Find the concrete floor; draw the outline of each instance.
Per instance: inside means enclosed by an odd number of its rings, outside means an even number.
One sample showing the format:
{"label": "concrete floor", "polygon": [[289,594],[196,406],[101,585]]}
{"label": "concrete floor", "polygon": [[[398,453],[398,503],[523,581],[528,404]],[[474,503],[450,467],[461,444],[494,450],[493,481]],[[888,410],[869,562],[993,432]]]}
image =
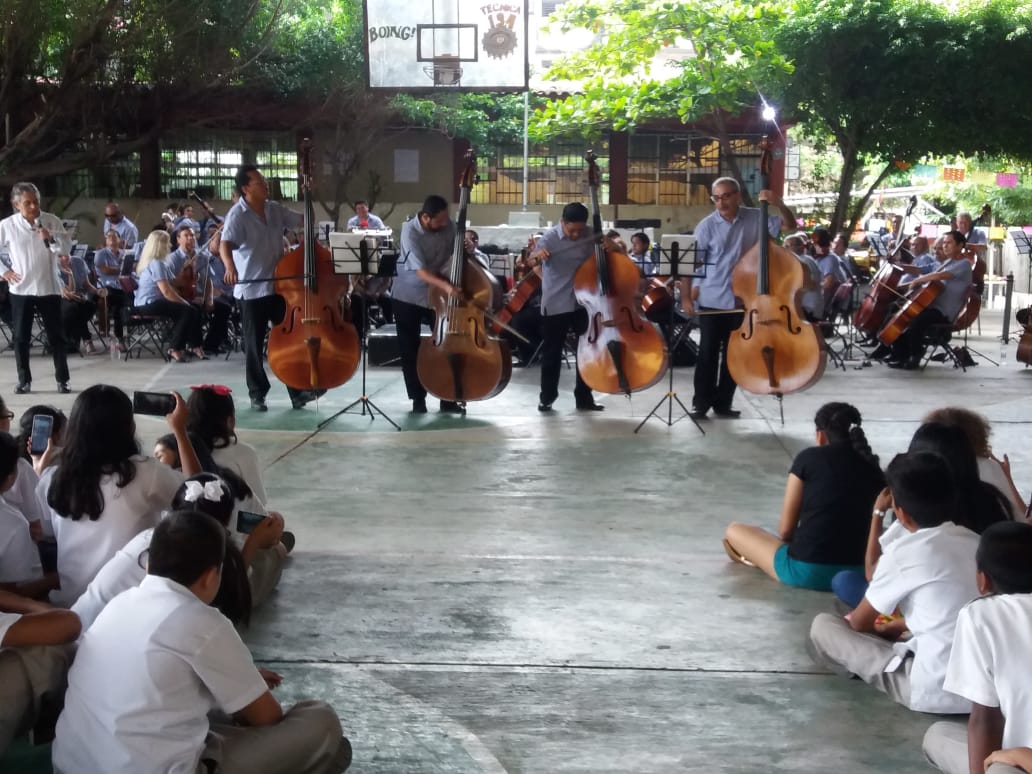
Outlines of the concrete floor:
{"label": "concrete floor", "polygon": [[[313,437],[316,424],[360,395],[358,377],[305,411],[291,411],[283,387],[273,387],[268,415],[248,410],[241,358],[169,366],[154,360],[113,364],[105,358],[74,361],[73,388],[108,380],[126,389],[180,389],[203,382],[229,383],[237,397],[239,433],[262,455],[271,505],[284,513],[299,543],[279,590],[245,634],[258,661],[286,675],[279,698],[321,697],[335,705],[355,743],[354,772],[758,772],[762,771],[925,772],[919,738],[933,718],[905,711],[864,685],[825,674],[811,663],[802,644],[812,615],[833,608],[830,595],[783,588],[751,569],[729,563],[720,546],[721,531],[732,518],[775,527],[790,458],[813,441],[813,412],[826,400],[848,400],[860,407],[871,443],[884,462],[903,449],[926,410],[948,404],[968,405],[992,419],[996,452],[1009,454],[1021,491],[1032,489],[1032,452],[1027,447],[1032,372],[1013,362],[1014,344],[1000,367],[984,362],[965,373],[934,362],[923,372],[894,372],[882,367],[828,371],[813,389],[785,398],[783,427],[775,399],[738,394],[739,421],[707,420],[703,436],[687,418],[671,427],[651,419],[636,436],[633,428],[666,392],[666,382],[632,399],[604,395],[605,413],[585,415],[573,411],[572,372],[566,371],[555,415],[536,412],[538,370],[518,370],[502,395],[471,407],[468,416],[410,415],[398,369],[371,369],[368,392],[407,432],[396,432],[381,418],[343,415]],[[9,353],[0,358],[4,396],[16,412],[39,400],[69,408],[72,397],[41,391],[28,400],[13,396],[13,362]],[[986,313],[972,347],[998,357],[999,314]],[[161,421],[141,417],[138,428],[145,445],[165,430]],[[692,369],[678,369],[674,388],[690,403]],[[37,388],[48,388],[48,364],[36,359]]]}

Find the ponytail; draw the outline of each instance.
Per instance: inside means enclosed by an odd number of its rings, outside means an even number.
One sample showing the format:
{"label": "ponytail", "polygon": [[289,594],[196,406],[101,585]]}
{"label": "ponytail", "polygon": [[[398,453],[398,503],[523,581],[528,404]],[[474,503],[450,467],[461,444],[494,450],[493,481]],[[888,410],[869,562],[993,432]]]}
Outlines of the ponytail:
{"label": "ponytail", "polygon": [[211,605],[217,609],[236,626],[241,624],[245,626],[249,625],[253,603],[247,569],[243,555],[230,536],[227,534],[222,568],[221,585]]}
{"label": "ponytail", "polygon": [[815,415],[815,425],[817,430],[824,432],[830,443],[850,442],[856,452],[875,468],[880,468],[879,460],[872,450],[861,426],[862,418],[858,409],[849,403],[841,402],[830,402],[822,406]]}

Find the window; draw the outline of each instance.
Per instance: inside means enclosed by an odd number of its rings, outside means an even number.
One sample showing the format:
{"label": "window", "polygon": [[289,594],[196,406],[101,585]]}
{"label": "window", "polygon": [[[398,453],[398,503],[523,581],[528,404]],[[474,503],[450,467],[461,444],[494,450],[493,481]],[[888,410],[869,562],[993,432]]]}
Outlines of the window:
{"label": "window", "polygon": [[138,152],[129,156],[111,160],[106,163],[78,170],[53,178],[41,181],[42,192],[48,197],[63,197],[70,201],[79,197],[110,200],[129,198],[138,195],[140,160]]}
{"label": "window", "polygon": [[231,198],[236,171],[242,164],[256,164],[270,184],[270,197],[279,200],[296,200],[298,196],[297,154],[292,135],[273,135],[210,133],[168,135],[162,142],[161,159],[161,188],[165,197],[172,198],[185,198],[192,189],[205,198],[227,200]]}
{"label": "window", "polygon": [[[587,145],[583,142],[555,142],[548,146],[530,147],[528,161],[528,204],[564,204],[574,201],[590,202],[587,175],[587,163],[584,158]],[[471,192],[471,202],[483,204],[522,204],[523,184],[523,146],[509,146],[500,149],[490,157],[485,156],[486,169],[481,168],[481,183]],[[608,202],[608,141],[593,144],[598,157],[601,182],[599,195],[601,203]]]}

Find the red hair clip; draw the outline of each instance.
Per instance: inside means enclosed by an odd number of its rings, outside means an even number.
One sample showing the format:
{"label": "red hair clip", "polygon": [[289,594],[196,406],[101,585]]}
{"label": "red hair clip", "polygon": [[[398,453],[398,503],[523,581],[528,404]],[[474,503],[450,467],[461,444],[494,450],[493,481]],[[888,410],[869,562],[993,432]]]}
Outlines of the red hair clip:
{"label": "red hair clip", "polygon": [[209,390],[220,396],[227,396],[231,395],[232,391],[228,386],[215,384],[204,384],[200,385],[190,386],[190,390]]}

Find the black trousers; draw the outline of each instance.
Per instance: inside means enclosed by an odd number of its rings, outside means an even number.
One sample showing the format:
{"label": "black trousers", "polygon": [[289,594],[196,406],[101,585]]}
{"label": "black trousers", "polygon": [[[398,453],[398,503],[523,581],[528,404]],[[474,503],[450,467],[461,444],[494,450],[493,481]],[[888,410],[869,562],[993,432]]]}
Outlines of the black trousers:
{"label": "black trousers", "polygon": [[[264,350],[270,326],[282,322],[286,312],[286,303],[282,296],[274,294],[254,299],[238,299],[241,315],[241,321],[246,370],[246,379],[249,395],[253,399],[264,399],[271,388],[264,366]],[[304,391],[287,386],[288,395],[293,399]]]}
{"label": "black trousers", "polygon": [[421,327],[424,323],[433,325],[433,312],[428,308],[394,299],[392,305],[396,327],[399,352],[407,393],[410,400],[417,401],[425,400],[427,392],[419,380],[417,370],[418,351],[421,341]]}
{"label": "black trousers", "polygon": [[[727,345],[731,335],[742,323],[743,314],[699,314],[700,342],[694,376],[694,385],[693,408],[697,411],[707,411],[712,408],[718,411],[726,411],[731,409],[736,387],[727,366]],[[699,312],[715,311],[700,307]]]}
{"label": "black trousers", "polygon": [[950,322],[942,312],[937,309],[928,307],[922,310],[892,345],[892,352],[894,359],[917,361],[922,357],[925,348],[924,343],[925,334],[930,326],[937,325],[944,325]]}
{"label": "black trousers", "polygon": [[201,317],[200,310],[192,304],[183,304],[162,298],[143,306],[136,308],[138,313],[150,316],[166,317],[174,321],[170,344],[172,349],[181,350],[200,346],[201,340]]}
{"label": "black trousers", "polygon": [[132,300],[123,290],[108,287],[107,290],[107,296],[106,300],[108,311],[108,318],[113,328],[115,337],[121,341],[124,337],[124,332],[125,318],[127,311],[132,305]]}
{"label": "black trousers", "polygon": [[86,300],[80,301],[61,298],[61,307],[62,325],[67,347],[70,353],[78,351],[80,341],[88,341],[92,338],[87,324],[96,312],[97,304],[94,300]]}
{"label": "black trousers", "polygon": [[51,351],[55,369],[55,378],[58,383],[65,383],[69,381],[69,373],[67,363],[67,354],[61,321],[61,295],[31,296],[10,293],[16,364],[19,384],[32,382],[32,376],[29,363],[34,313],[38,311],[42,320],[48,346]]}
{"label": "black trousers", "polygon": [[[551,404],[557,399],[559,382],[562,364],[562,351],[568,332],[573,331],[579,336],[587,329],[587,313],[582,307],[572,312],[541,316],[541,333],[542,337],[541,358],[541,383],[539,401],[543,404]],[[591,390],[584,382],[578,368],[576,374],[574,393],[577,406],[593,402]]]}
{"label": "black trousers", "polygon": [[232,303],[228,303],[216,300],[213,304],[212,310],[208,315],[208,325],[203,344],[205,351],[214,352],[226,344],[229,320],[233,307]]}

